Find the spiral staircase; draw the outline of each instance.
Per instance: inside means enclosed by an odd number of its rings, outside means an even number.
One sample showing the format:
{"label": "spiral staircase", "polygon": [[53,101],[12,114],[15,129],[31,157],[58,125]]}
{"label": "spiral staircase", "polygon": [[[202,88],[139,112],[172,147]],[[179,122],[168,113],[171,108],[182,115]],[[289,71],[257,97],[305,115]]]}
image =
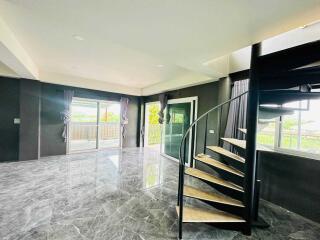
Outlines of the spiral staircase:
{"label": "spiral staircase", "polygon": [[[319,92],[312,92],[312,88],[319,88],[320,78],[320,67],[309,67],[297,68],[320,60],[320,40],[307,45],[264,56],[260,56],[260,45],[254,45],[252,51],[249,91],[243,93],[238,96],[216,106],[202,115],[192,123],[183,137],[180,148],[179,183],[177,207],[176,208],[179,224],[179,239],[182,239],[183,223],[204,223],[227,229],[240,231],[247,235],[251,235],[251,229],[258,218],[259,188],[259,180],[256,174],[257,168],[256,150],[264,151],[266,150],[256,144],[257,122],[262,119],[270,119],[292,113],[293,111],[282,106],[288,102],[320,98]],[[240,104],[243,97],[248,98],[248,103],[246,128],[238,128],[237,137],[231,138],[224,137],[221,129],[222,109],[234,103]],[[187,151],[187,137],[191,134],[201,131],[198,126],[201,121],[205,122],[202,152],[196,152],[192,154],[196,166],[186,167]],[[207,144],[208,120],[209,115],[215,113],[218,117],[218,129],[215,144]],[[196,179],[208,187],[203,188],[198,185],[192,185],[193,181],[185,182],[185,178]],[[201,202],[207,207],[199,207],[197,202]],[[269,75],[270,69],[275,70]],[[265,80],[270,79],[267,85]],[[273,65],[276,60],[278,65]],[[277,84],[281,78],[281,84]]]}

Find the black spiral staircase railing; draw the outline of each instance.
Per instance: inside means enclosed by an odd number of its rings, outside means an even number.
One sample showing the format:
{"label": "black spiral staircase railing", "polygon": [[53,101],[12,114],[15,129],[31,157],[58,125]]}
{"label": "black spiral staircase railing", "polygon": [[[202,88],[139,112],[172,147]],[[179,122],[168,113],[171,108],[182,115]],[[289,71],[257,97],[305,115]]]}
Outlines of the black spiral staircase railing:
{"label": "black spiral staircase railing", "polygon": [[[242,186],[245,179],[243,172],[245,161],[242,156],[245,145],[243,140],[228,138],[220,138],[221,123],[223,107],[233,102],[241,103],[241,98],[248,94],[247,91],[239,95],[214,107],[202,115],[193,122],[186,131],[181,142],[179,152],[179,181],[178,192],[177,211],[179,218],[179,238],[182,239],[182,226],[183,222],[201,222],[221,224],[224,223],[230,226],[233,223],[237,223],[235,229],[239,229],[239,224],[245,224],[244,213],[243,194],[245,194]],[[187,141],[189,134],[193,133],[200,120],[205,120],[204,137],[204,145],[203,149],[204,153],[194,156],[195,160],[203,163],[209,167],[219,171],[219,176],[214,176],[203,171],[192,168],[186,169],[186,157],[187,159],[186,149]],[[200,209],[195,209],[187,208],[187,217],[184,211],[184,197],[187,197],[200,200],[207,203],[223,211],[205,215]],[[216,141],[218,146],[207,146],[208,124],[209,114],[215,111],[218,111],[218,132]],[[184,181],[185,174],[199,179],[213,186],[223,194],[219,195],[218,193],[209,193],[193,187],[185,186]],[[237,154],[221,148],[222,141],[229,143],[234,146]],[[206,154],[206,148],[225,158],[219,160],[213,159]],[[229,162],[226,158],[233,159],[234,163]],[[240,134],[246,134],[242,132]]]}
{"label": "black spiral staircase railing", "polygon": [[[214,107],[202,115],[193,122],[186,131],[182,139],[179,150],[179,174],[178,197],[177,206],[179,234],[180,240],[182,237],[182,224],[185,222],[203,222],[212,224],[219,227],[241,231],[246,234],[252,225],[252,220],[258,221],[259,194],[260,182],[255,174],[256,168],[248,171],[246,166],[247,144],[246,140],[242,140],[247,134],[247,130],[245,126],[240,126],[236,118],[235,124],[239,127],[235,138],[221,137],[222,111],[224,107],[234,103],[234,108],[238,110],[235,117],[240,119],[240,105],[243,104],[242,98],[247,98],[249,90]],[[278,90],[263,90],[259,91],[260,100],[258,117],[258,121],[276,118],[284,115],[291,114],[293,110],[302,111],[307,111],[308,107],[305,109],[298,109],[281,107],[282,104],[294,100],[307,100],[320,98],[320,92],[307,92],[287,89],[282,91],[280,95]],[[201,120],[204,120],[203,153],[192,156],[196,162],[200,162],[206,167],[205,171],[194,168],[186,167],[187,153],[186,155],[188,135],[195,134],[195,129]],[[219,114],[214,116],[217,121],[217,133],[214,139],[214,146],[208,144],[208,122],[209,116],[215,111]],[[209,192],[196,187],[186,186],[184,179],[185,175],[196,178],[214,188],[215,192]],[[214,207],[211,212],[206,209],[184,207],[184,198],[196,199],[201,201]],[[247,192],[246,186],[251,186],[249,181],[254,181],[255,187],[253,191]],[[254,222],[259,227],[267,227],[267,224],[260,219],[260,223]],[[271,103],[279,104],[279,107],[269,106],[264,106]],[[260,146],[256,150],[263,151],[268,150]],[[207,170],[214,170],[215,176],[207,172]],[[214,156],[207,155],[207,150],[211,151]],[[248,203],[248,199],[253,201]],[[248,126],[249,129],[253,126]]]}
{"label": "black spiral staircase railing", "polygon": [[[195,120],[186,131],[181,142],[179,152],[179,176],[177,210],[178,216],[179,239],[182,239],[182,231],[183,223],[194,222],[208,223],[219,227],[241,231],[245,234],[250,235],[252,226],[256,224],[259,228],[261,221],[255,222],[258,218],[259,188],[260,182],[257,178],[257,166],[256,151],[262,149],[257,149],[256,143],[257,125],[259,119],[258,115],[263,119],[270,119],[288,114],[291,110],[282,107],[284,103],[311,99],[320,98],[320,93],[311,92],[312,88],[318,89],[320,85],[320,53],[320,39],[310,43],[264,55],[261,54],[261,43],[252,45],[249,79],[249,90],[233,98],[214,107]],[[221,138],[222,108],[232,103],[240,104],[243,97],[247,97],[246,121],[247,129],[243,126],[238,126],[237,138]],[[191,156],[197,163],[201,161],[203,171],[192,167],[186,167],[187,151],[187,138],[190,134],[194,134],[201,120],[205,120],[203,153]],[[208,124],[209,114],[218,112],[218,118],[216,139],[209,139],[210,141],[214,140],[215,147],[208,144]],[[196,178],[210,186],[211,191],[185,185],[185,175]],[[203,207],[199,208],[184,206],[184,198],[200,200],[214,208]],[[280,108],[265,107],[261,104],[277,104]],[[221,146],[223,142],[230,145],[228,150]],[[207,155],[208,149],[214,156]],[[192,140],[192,146],[196,143]],[[215,174],[210,173],[213,169]],[[191,203],[196,204],[197,200]],[[245,136],[246,140],[242,140]]]}

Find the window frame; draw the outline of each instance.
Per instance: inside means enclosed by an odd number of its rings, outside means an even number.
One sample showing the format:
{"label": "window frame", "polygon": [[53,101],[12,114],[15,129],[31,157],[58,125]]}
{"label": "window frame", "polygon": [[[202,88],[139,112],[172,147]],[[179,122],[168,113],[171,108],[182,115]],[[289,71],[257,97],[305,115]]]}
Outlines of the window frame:
{"label": "window frame", "polygon": [[[97,115],[97,119],[94,125],[96,126],[96,144],[95,148],[86,149],[78,150],[71,150],[71,142],[70,135],[69,137],[72,122],[70,118],[70,121],[69,121],[67,126],[69,130],[68,129],[68,134],[66,146],[66,154],[75,154],[85,152],[99,151],[100,150],[114,148],[112,147],[101,147],[100,144],[101,139],[100,138],[100,133],[101,123],[103,123],[100,119],[100,109],[101,103],[111,103],[120,104],[120,102],[119,101],[109,100],[98,99],[88,98],[78,97],[74,97],[73,96],[72,101],[79,101],[96,103]],[[121,120],[119,120],[119,141],[119,145],[115,148],[122,148],[121,124]],[[72,102],[69,107],[72,108]],[[121,117],[121,108],[119,113]]]}
{"label": "window frame", "polygon": [[[302,133],[301,129],[302,117],[302,111],[300,111],[296,109],[298,112],[298,126],[297,145],[297,149],[292,149],[281,147],[282,127],[282,116],[278,117],[275,121],[275,131],[274,146],[271,145],[261,144],[265,147],[270,148],[274,151],[277,152],[294,156],[309,158],[317,160],[320,160],[320,154],[311,153],[306,151],[301,150],[301,145]],[[299,101],[299,108],[302,109],[302,101]],[[310,104],[310,100],[307,101],[308,104],[307,108],[309,109]]]}

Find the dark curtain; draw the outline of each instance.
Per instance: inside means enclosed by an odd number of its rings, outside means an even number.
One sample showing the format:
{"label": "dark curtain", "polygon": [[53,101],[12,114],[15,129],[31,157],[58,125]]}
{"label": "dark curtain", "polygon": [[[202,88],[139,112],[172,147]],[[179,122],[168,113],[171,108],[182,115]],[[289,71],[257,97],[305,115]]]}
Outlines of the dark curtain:
{"label": "dark curtain", "polygon": [[69,133],[69,124],[71,117],[70,106],[72,102],[72,99],[74,95],[74,91],[70,90],[65,90],[64,93],[64,109],[62,113],[61,111],[61,115],[64,123],[64,126],[62,134],[62,139],[63,137],[64,142],[68,142],[67,141]]}
{"label": "dark curtain", "polygon": [[122,146],[123,141],[126,136],[126,126],[128,123],[128,111],[129,99],[124,97],[121,97],[120,101],[121,117],[120,121],[121,127],[121,137],[122,135],[121,144],[121,148]]}
{"label": "dark curtain", "polygon": [[[239,128],[246,128],[246,122],[247,100],[247,94],[246,94],[235,100],[230,103],[226,127],[224,136],[228,138],[233,138],[242,139],[244,138],[243,134],[239,131]],[[235,81],[231,91],[231,98],[233,98],[247,91],[248,91],[248,87],[249,81],[248,79],[245,80]],[[224,143],[223,147],[227,149],[231,150],[231,148],[230,144],[226,143]]]}
{"label": "dark curtain", "polygon": [[166,108],[167,104],[168,98],[166,94],[160,94],[159,96],[160,106],[160,110],[158,114],[159,117],[158,122],[161,124],[163,124],[164,118],[164,109]]}

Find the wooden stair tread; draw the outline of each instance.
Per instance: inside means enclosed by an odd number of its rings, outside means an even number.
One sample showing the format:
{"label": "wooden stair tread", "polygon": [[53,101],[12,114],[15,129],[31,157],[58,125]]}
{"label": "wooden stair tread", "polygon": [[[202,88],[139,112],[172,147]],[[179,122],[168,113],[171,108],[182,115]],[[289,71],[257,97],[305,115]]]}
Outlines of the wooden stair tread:
{"label": "wooden stair tread", "polygon": [[230,182],[202,171],[194,168],[186,168],[185,173],[189,175],[206,181],[216,184],[232,189],[242,192],[244,192],[243,188],[242,187]]}
{"label": "wooden stair tread", "polygon": [[239,147],[243,149],[246,149],[246,142],[245,140],[241,140],[233,138],[221,138],[222,140],[231,144],[235,146]]}
{"label": "wooden stair tread", "polygon": [[244,173],[223,163],[222,163],[219,161],[212,158],[207,155],[201,154],[197,155],[199,156],[194,157],[195,159],[204,163],[215,167],[225,171],[229,172],[241,177],[244,177]]}
{"label": "wooden stair tread", "polygon": [[232,198],[215,193],[211,192],[204,191],[190,186],[185,185],[184,188],[184,194],[185,196],[203,200],[205,200],[213,202],[225,204],[233,206],[242,207],[244,207],[244,205],[239,201]]}
{"label": "wooden stair tread", "polygon": [[[240,217],[224,212],[216,210],[211,210],[196,208],[183,206],[183,217],[182,221],[185,222],[189,222],[210,223],[228,223],[241,222],[245,222],[245,220]],[[179,217],[179,206],[176,206],[176,210]]]}
{"label": "wooden stair tread", "polygon": [[222,155],[226,156],[242,163],[245,163],[245,159],[229,151],[217,146],[207,146],[207,148]]}
{"label": "wooden stair tread", "polygon": [[241,128],[239,128],[239,132],[240,131],[245,134],[247,134],[247,129]]}
{"label": "wooden stair tread", "polygon": [[[227,142],[231,144],[239,147],[243,149],[246,149],[246,142],[245,140],[241,140],[232,138],[221,138],[222,140]],[[261,151],[270,151],[270,149],[260,145],[257,145],[256,148],[256,150]]]}

